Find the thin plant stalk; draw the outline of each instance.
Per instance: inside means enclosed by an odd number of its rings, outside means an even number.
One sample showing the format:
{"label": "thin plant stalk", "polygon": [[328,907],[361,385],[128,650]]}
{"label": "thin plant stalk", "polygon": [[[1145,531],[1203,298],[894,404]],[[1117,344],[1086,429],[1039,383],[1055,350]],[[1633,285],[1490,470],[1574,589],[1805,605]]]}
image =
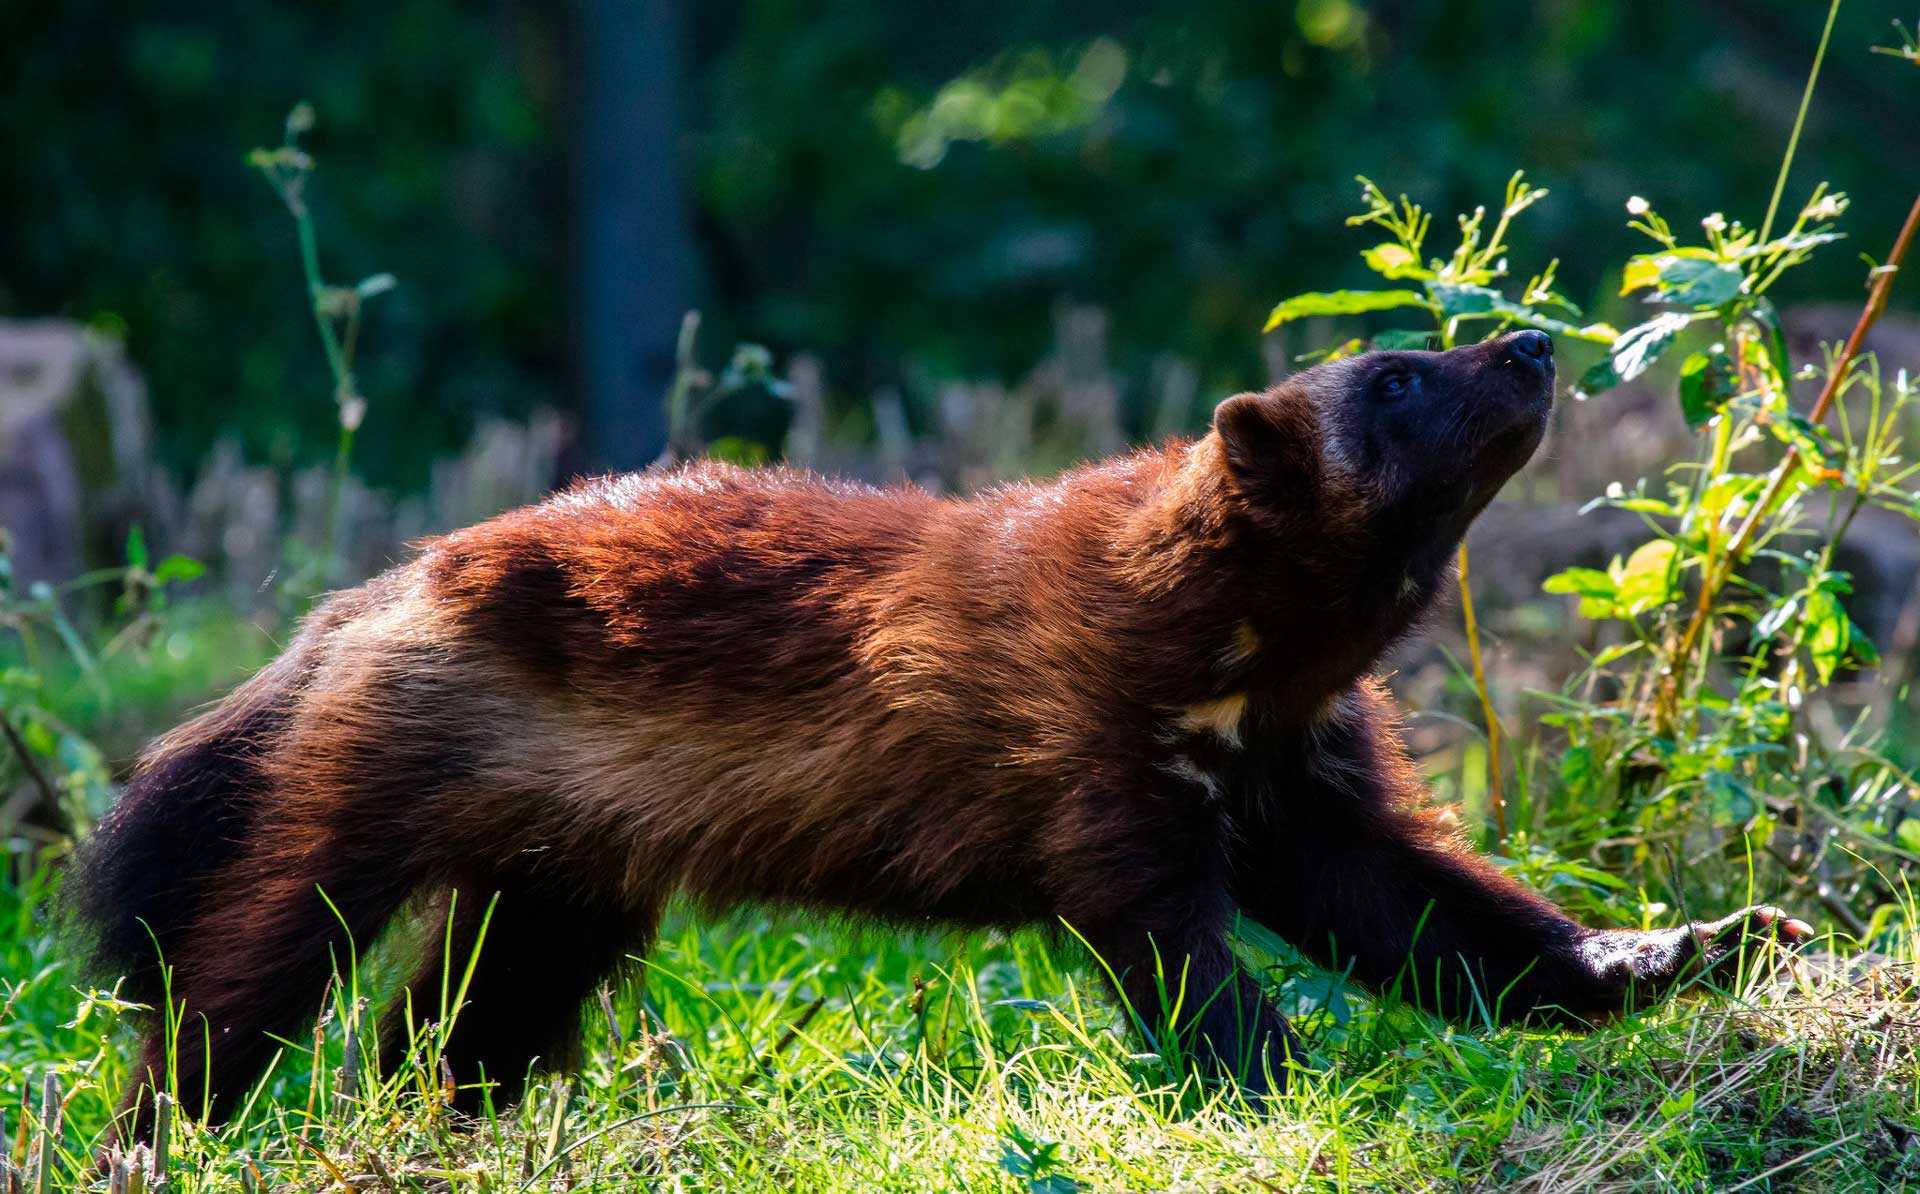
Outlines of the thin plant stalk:
{"label": "thin plant stalk", "polygon": [[[1488,748],[1487,793],[1489,808],[1494,814],[1497,840],[1504,842],[1508,835],[1506,819],[1502,757],[1503,735],[1484,666],[1482,644],[1470,583],[1470,550],[1464,538],[1457,551],[1457,572],[1463,619],[1463,626],[1468,648],[1472,677],[1482,714]],[[1508,212],[1504,210],[1491,244],[1498,247],[1508,223]],[[1442,347],[1449,349],[1455,347],[1452,325],[1442,329]]]}
{"label": "thin plant stalk", "polygon": [[1472,674],[1485,724],[1488,746],[1487,792],[1489,807],[1494,817],[1498,840],[1505,842],[1508,830],[1503,786],[1502,733],[1500,722],[1492,701],[1484,667],[1480,635],[1470,585],[1470,563],[1468,547],[1463,540],[1458,551],[1457,566],[1463,616]]}
{"label": "thin plant stalk", "polygon": [[365,412],[365,399],[359,392],[352,366],[363,302],[393,286],[391,275],[375,275],[352,287],[329,287],[321,271],[315,227],[305,199],[305,183],[313,168],[313,160],[298,148],[298,136],[313,125],[312,108],[301,103],[287,117],[283,142],[277,150],[255,150],[250,159],[274,187],[295,223],[298,248],[311,311],[333,382],[339,429],[329,489],[324,539],[329,568],[340,563],[340,527],[344,491],[355,435]]}
{"label": "thin plant stalk", "polygon": [[329,488],[325,537],[328,560],[337,562],[340,552],[339,534],[344,490],[358,419],[350,415],[358,399],[349,357],[327,311],[327,288],[320,271],[314,227],[306,206],[297,196],[289,206],[296,223],[302,264],[312,309],[326,358],[335,383],[335,397],[339,418],[339,432]]}
{"label": "thin plant stalk", "polygon": [[1824,27],[1796,114],[1788,142],[1759,234],[1758,243],[1765,244],[1769,239],[1811,101],[1842,0],[1831,0]]}

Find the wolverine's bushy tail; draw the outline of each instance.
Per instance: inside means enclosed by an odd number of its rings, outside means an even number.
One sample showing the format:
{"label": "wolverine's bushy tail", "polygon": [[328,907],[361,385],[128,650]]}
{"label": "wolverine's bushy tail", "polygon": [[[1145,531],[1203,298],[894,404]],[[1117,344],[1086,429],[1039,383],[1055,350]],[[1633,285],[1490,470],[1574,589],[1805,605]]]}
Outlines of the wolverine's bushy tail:
{"label": "wolverine's bushy tail", "polygon": [[156,742],[142,759],[121,798],[81,847],[68,887],[70,908],[90,933],[94,963],[105,980],[125,976],[124,996],[157,1006],[164,996],[160,967],[200,910],[210,880],[238,856],[268,783],[261,763],[297,700],[308,653],[296,646],[213,708]]}

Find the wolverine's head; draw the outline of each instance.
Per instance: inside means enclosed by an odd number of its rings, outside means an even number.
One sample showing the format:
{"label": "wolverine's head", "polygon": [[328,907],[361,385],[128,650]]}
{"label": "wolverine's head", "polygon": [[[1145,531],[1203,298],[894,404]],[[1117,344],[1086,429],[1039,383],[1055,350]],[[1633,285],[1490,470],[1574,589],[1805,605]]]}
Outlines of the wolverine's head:
{"label": "wolverine's head", "polygon": [[1327,525],[1353,526],[1383,545],[1450,547],[1471,520],[1538,447],[1550,412],[1555,371],[1551,337],[1528,330],[1445,352],[1374,352],[1330,362],[1295,375],[1267,392],[1230,397],[1217,408],[1214,423],[1238,488],[1252,505],[1278,515],[1309,515]]}

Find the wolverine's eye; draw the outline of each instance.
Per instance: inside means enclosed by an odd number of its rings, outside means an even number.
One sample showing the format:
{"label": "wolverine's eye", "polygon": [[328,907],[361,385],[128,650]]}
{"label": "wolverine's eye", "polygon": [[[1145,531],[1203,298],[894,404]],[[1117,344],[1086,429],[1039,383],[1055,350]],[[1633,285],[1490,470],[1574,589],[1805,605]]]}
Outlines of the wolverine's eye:
{"label": "wolverine's eye", "polygon": [[1383,374],[1376,380],[1374,388],[1376,395],[1380,400],[1389,402],[1398,401],[1411,393],[1414,387],[1414,380],[1411,374],[1402,370],[1393,370]]}

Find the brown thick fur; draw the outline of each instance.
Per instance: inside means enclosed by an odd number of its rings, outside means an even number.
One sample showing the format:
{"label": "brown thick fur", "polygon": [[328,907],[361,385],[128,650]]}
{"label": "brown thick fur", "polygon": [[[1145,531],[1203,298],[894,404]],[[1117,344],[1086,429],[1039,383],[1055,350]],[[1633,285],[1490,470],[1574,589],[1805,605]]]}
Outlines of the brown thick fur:
{"label": "brown thick fur", "polygon": [[[914,923],[1069,926],[1098,950],[1143,1026],[1256,1087],[1285,1078],[1290,1034],[1228,946],[1236,914],[1261,921],[1308,953],[1442,1013],[1584,1016],[1615,1011],[1717,956],[1747,923],[1787,925],[1772,909],[1663,935],[1589,931],[1463,849],[1428,816],[1386,693],[1369,671],[1439,592],[1465,526],[1538,443],[1551,395],[1551,344],[1528,333],[1449,353],[1375,354],[1310,371],[1271,391],[1228,399],[1206,436],[963,501],[711,463],[599,480],[426,544],[414,560],[320,605],[283,657],[217,708],[158,742],[85,855],[82,904],[99,928],[104,961],[156,1001],[162,956],[185,1017],[173,1080],[192,1102],[206,1083],[222,1116],[315,1006],[350,933],[363,946],[415,894],[457,892],[454,955],[462,961],[489,900],[499,901],[449,1052],[457,1079],[514,1095],[532,1066],[566,1062],[583,998],[624,959],[643,953],[664,901],[682,891],[713,907],[764,900]],[[437,1007],[442,949],[423,946],[415,1008]],[[164,1041],[156,1029],[140,1063],[143,1079],[167,1081]],[[1166,1023],[1156,970],[1189,992],[1174,1023]]]}

